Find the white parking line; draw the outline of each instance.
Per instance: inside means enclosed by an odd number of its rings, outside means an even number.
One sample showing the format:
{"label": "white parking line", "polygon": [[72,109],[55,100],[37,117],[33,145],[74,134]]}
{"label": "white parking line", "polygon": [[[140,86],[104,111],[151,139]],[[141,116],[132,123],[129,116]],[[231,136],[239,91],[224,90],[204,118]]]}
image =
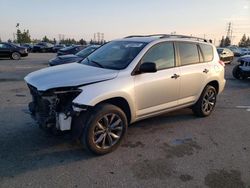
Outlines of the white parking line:
{"label": "white parking line", "polygon": [[34,67],[28,66],[24,67],[26,66],[22,67],[15,67],[18,69],[29,69]]}
{"label": "white parking line", "polygon": [[250,108],[250,106],[236,106],[236,108],[241,108],[246,109]]}
{"label": "white parking line", "polygon": [[250,106],[236,106],[236,108],[242,109],[246,109],[246,111],[250,112]]}

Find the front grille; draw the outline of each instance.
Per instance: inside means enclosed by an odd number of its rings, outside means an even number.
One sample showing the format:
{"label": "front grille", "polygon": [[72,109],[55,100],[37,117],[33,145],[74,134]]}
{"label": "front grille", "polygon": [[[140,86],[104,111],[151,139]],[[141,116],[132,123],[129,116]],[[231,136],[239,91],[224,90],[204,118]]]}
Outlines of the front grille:
{"label": "front grille", "polygon": [[37,90],[38,89],[30,84],[27,84],[29,89],[32,96],[34,108],[32,113],[35,115],[35,118],[39,124],[40,125],[43,127],[45,127],[48,125],[46,124],[55,123],[55,104],[51,104],[51,103],[49,100],[45,99],[41,96],[41,93]]}
{"label": "front grille", "polygon": [[244,61],[243,66],[247,67],[250,66],[250,62],[245,62]]}

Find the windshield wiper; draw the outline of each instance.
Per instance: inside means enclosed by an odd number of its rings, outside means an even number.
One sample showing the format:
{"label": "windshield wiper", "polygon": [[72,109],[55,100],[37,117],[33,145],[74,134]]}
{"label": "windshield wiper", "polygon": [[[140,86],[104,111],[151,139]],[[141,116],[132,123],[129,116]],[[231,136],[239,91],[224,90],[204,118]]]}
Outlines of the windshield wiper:
{"label": "windshield wiper", "polygon": [[95,61],[92,60],[90,61],[102,68],[104,68],[104,66],[99,63]]}
{"label": "windshield wiper", "polygon": [[102,68],[104,68],[104,66],[97,62],[93,60],[90,60],[87,56],[86,60],[87,58],[88,62],[91,62],[97,65]]}

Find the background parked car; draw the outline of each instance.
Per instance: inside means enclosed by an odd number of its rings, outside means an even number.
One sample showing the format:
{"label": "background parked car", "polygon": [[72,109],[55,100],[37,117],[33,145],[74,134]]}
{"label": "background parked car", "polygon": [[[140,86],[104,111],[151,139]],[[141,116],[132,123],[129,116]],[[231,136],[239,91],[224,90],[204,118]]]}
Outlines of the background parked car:
{"label": "background parked car", "polygon": [[232,72],[234,77],[237,79],[242,79],[242,80],[246,79],[250,77],[250,55],[246,55],[241,57],[238,59],[238,62],[239,64],[235,66]]}
{"label": "background parked car", "polygon": [[22,57],[28,56],[28,52],[26,48],[15,45],[14,44],[1,42],[0,45],[0,57],[8,57],[15,60],[18,60]]}
{"label": "background parked car", "polygon": [[74,55],[74,54],[65,55],[59,56],[50,60],[49,63],[50,66],[53,66],[58,65],[71,63],[80,61],[84,59],[94,51],[101,46],[99,45],[93,45],[89,46],[85,48],[79,52]]}
{"label": "background parked car", "polygon": [[59,52],[57,51],[66,47],[66,45],[64,44],[58,44],[54,46],[53,49],[54,52]]}
{"label": "background parked car", "polygon": [[26,48],[28,52],[31,52],[33,48],[33,45],[31,44],[25,43],[27,44],[22,44],[19,46]]}
{"label": "background parked car", "polygon": [[243,55],[241,50],[236,46],[228,46],[227,48],[231,50],[234,54],[234,56],[239,57]]}
{"label": "background parked car", "polygon": [[217,48],[217,51],[220,57],[220,61],[221,60],[225,63],[229,63],[229,64],[233,61],[234,57],[234,53],[229,49],[225,48]]}
{"label": "background parked car", "polygon": [[53,52],[53,49],[54,45],[50,43],[44,42],[39,42],[41,43],[37,43],[37,44],[33,46],[33,52]]}
{"label": "background parked car", "polygon": [[86,47],[87,46],[77,45],[73,45],[75,46],[71,46],[58,50],[57,54],[58,56],[63,55],[71,54],[75,54],[77,53]]}
{"label": "background parked car", "polygon": [[242,56],[246,55],[250,55],[250,48],[240,48]]}

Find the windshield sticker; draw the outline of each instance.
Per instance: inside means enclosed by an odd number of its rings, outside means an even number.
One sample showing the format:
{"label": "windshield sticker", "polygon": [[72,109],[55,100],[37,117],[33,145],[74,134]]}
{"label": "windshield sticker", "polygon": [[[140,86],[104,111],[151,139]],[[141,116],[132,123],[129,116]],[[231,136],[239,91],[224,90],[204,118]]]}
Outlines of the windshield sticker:
{"label": "windshield sticker", "polygon": [[144,44],[142,43],[132,43],[124,45],[126,48],[136,47],[137,48],[142,46]]}

